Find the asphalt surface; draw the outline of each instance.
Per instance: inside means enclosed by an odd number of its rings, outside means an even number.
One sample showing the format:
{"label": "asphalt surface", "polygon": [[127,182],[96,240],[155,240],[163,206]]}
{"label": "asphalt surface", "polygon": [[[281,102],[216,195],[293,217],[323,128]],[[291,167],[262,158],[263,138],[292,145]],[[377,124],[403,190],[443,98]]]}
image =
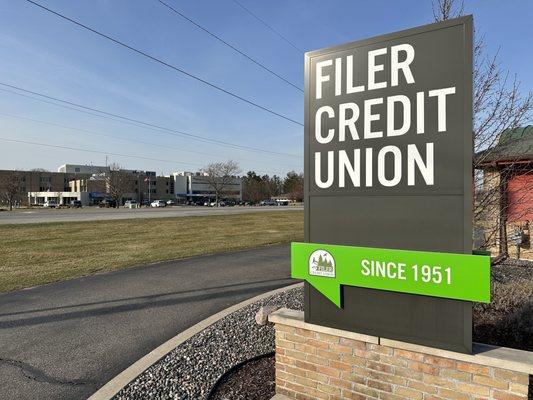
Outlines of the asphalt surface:
{"label": "asphalt surface", "polygon": [[46,209],[40,208],[32,210],[31,209],[17,210],[11,212],[7,211],[0,212],[0,224],[15,224],[80,221],[113,220],[145,218],[184,217],[191,216],[214,215],[225,215],[249,213],[272,211],[304,210],[302,206],[280,206],[232,207],[174,206],[172,207],[157,208],[145,207],[138,209],[128,209],[124,208],[114,209],[110,209],[94,207],[89,207],[78,209]]}
{"label": "asphalt surface", "polygon": [[259,294],[294,282],[290,277],[290,245],[278,245],[249,250],[206,256],[107,273],[0,295],[0,399],[19,400],[32,399],[85,399],[128,366],[170,338],[205,318],[229,306]]}

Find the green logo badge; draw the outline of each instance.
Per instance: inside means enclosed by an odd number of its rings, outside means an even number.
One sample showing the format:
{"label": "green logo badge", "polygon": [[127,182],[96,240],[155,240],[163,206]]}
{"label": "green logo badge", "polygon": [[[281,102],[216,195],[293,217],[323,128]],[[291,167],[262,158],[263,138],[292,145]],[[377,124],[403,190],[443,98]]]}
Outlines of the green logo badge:
{"label": "green logo badge", "polygon": [[309,274],[311,275],[324,277],[335,278],[335,261],[332,255],[327,251],[319,249],[312,252],[309,258]]}

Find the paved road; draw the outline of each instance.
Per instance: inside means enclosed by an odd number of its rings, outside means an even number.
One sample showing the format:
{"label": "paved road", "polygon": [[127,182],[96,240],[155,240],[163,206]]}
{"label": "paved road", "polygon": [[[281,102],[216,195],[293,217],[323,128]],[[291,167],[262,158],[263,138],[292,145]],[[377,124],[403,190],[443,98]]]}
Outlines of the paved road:
{"label": "paved road", "polygon": [[87,221],[106,220],[113,220],[141,218],[183,217],[190,216],[213,215],[221,215],[275,211],[303,210],[303,206],[290,206],[286,207],[280,206],[240,207],[226,207],[214,208],[204,207],[174,206],[176,207],[154,208],[128,209],[123,208],[117,209],[102,209],[94,207],[79,209],[51,209],[17,210],[12,212],[4,211],[0,212],[0,224],[18,224],[52,222]]}
{"label": "paved road", "polygon": [[194,258],[102,274],[0,295],[0,399],[12,400],[41,399],[85,399],[100,387],[134,362],[165,341],[203,319],[231,305],[256,295],[294,282],[290,278],[289,245],[279,245],[255,249]]}

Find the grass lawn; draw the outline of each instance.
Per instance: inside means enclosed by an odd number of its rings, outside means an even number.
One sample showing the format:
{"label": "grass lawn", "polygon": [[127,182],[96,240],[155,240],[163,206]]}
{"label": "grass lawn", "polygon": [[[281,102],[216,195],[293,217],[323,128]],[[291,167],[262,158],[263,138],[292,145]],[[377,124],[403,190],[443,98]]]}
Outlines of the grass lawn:
{"label": "grass lawn", "polygon": [[271,244],[303,240],[303,211],[286,211],[217,216],[211,216],[84,222],[8,225],[0,225],[0,293],[47,283],[64,280],[100,272],[115,270],[137,265],[206,254],[247,248]]}

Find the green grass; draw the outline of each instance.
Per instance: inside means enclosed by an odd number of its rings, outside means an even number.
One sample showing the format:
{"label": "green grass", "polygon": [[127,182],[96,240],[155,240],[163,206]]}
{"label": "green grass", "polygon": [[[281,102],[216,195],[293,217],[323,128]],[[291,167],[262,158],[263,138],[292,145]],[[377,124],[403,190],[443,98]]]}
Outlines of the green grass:
{"label": "green grass", "polygon": [[12,291],[37,285],[70,279],[86,275],[161,261],[299,240],[303,239],[303,212],[299,211],[282,212],[254,213],[236,215],[107,221],[55,223],[0,226],[0,292]]}

